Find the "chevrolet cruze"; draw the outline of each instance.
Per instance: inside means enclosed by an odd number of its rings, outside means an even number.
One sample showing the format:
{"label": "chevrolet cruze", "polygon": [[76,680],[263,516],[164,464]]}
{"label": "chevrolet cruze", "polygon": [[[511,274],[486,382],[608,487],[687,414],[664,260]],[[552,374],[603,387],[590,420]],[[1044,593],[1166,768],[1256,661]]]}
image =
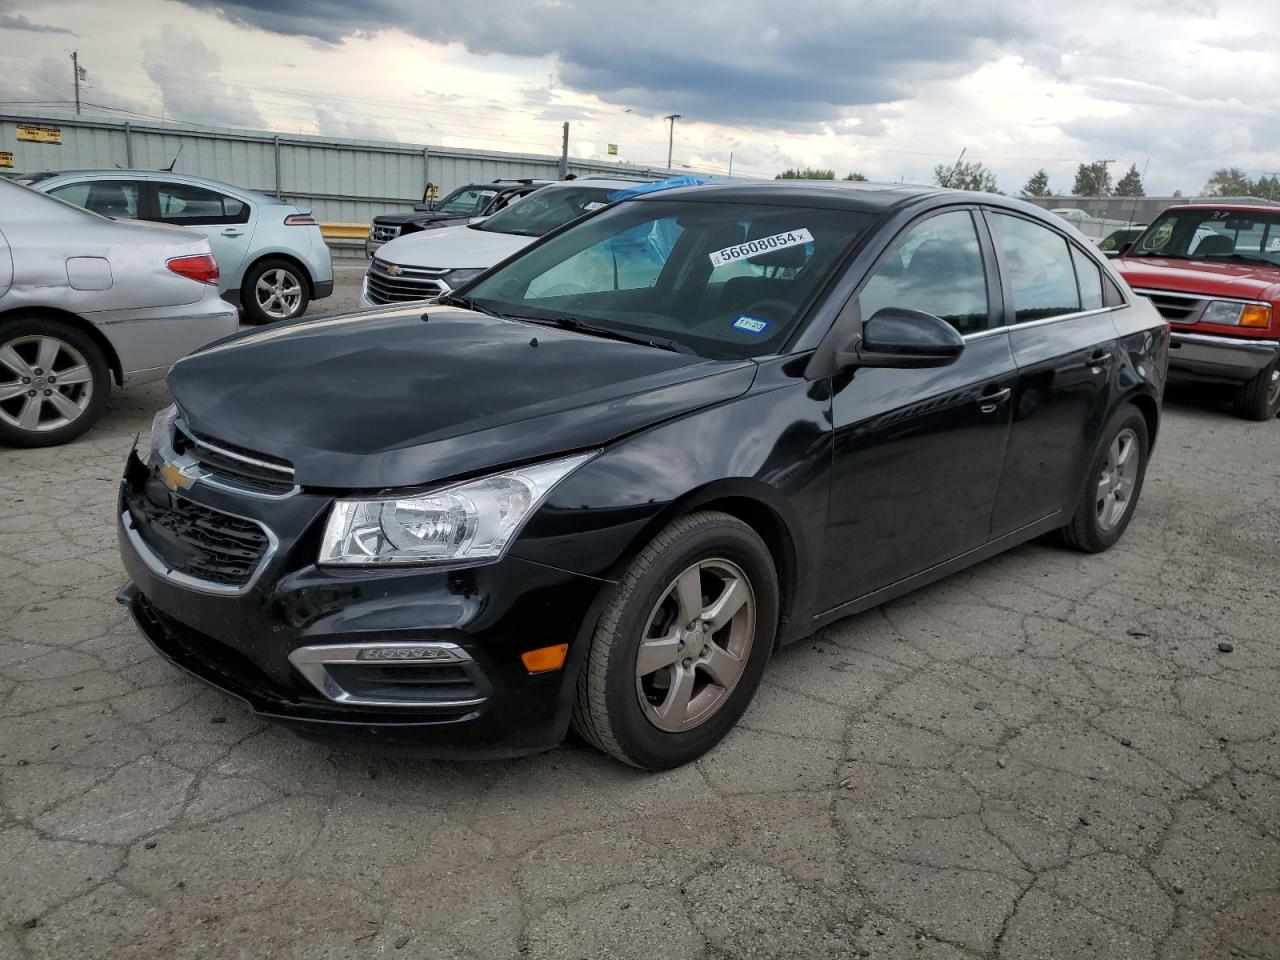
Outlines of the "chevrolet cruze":
{"label": "chevrolet cruze", "polygon": [[1157,428],[1168,353],[1168,328],[1149,302],[1135,297],[1092,244],[1061,221],[1015,199],[913,187],[783,182],[699,187],[627,199],[551,234],[437,302],[275,326],[225,339],[177,363],[168,380],[175,400],[130,454],[119,497],[119,541],[130,580],[120,597],[160,653],[261,715],[307,732],[415,744],[433,753],[514,754],[553,747],[572,730],[621,761],[650,769],[680,765],[714,746],[747,708],[775,647],[1045,533],[1087,552],[1113,546],[1133,516]]}

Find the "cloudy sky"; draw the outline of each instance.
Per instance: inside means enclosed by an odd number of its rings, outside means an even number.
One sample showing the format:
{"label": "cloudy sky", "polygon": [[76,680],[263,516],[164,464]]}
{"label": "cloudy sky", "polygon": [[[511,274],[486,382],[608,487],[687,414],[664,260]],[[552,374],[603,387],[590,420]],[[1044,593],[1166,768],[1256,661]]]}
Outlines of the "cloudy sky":
{"label": "cloudy sky", "polygon": [[281,0],[248,4],[230,0],[0,0],[0,113],[64,110],[72,94],[70,52],[77,49],[90,78],[82,96],[95,114],[443,145],[558,154],[561,122],[571,121],[573,154],[600,158],[614,141],[623,160],[662,163],[667,149],[665,114],[678,113],[674,161],[705,171],[739,173],[766,176],[799,164],[861,171],[873,179],[929,182],[934,164],[952,161],[960,151],[994,169],[1004,192],[1015,192],[1035,169],[1045,167],[1055,190],[1068,193],[1078,162],[1113,158],[1115,176],[1136,162],[1151,193],[1196,192],[1217,166],[1238,165],[1254,176],[1280,170],[1280,31],[1274,24],[1274,0],[965,0],[697,0],[614,3],[582,0]]}

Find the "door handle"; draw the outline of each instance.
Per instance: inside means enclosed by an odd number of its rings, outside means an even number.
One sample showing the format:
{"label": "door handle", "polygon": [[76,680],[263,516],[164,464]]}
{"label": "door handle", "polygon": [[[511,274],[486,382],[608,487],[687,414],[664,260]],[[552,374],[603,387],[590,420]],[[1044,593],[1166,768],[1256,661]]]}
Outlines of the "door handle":
{"label": "door handle", "polygon": [[238,237],[242,235],[242,231],[237,230],[233,229],[227,229],[222,231],[221,235],[227,237]]}
{"label": "door handle", "polygon": [[1012,392],[1011,388],[1003,388],[990,393],[984,394],[978,401],[981,413],[986,414],[994,413],[1002,403],[1010,397]]}

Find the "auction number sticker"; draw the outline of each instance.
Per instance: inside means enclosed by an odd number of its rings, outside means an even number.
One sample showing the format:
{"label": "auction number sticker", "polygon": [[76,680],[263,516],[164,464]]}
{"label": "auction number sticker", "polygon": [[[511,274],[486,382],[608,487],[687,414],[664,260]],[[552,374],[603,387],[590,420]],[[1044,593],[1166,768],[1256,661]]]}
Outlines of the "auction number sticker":
{"label": "auction number sticker", "polygon": [[715,268],[765,253],[814,242],[813,238],[808,228],[799,228],[794,230],[745,242],[718,250],[709,254],[711,265]]}
{"label": "auction number sticker", "polygon": [[584,209],[589,212],[593,212],[600,209],[604,208],[607,204],[603,202],[593,201],[585,205]]}

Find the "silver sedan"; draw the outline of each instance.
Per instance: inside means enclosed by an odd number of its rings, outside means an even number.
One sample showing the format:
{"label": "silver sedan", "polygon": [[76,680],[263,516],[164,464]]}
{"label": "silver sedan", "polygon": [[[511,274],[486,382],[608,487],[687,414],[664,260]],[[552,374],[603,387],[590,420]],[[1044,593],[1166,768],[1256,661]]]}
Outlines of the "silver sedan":
{"label": "silver sedan", "polygon": [[237,311],[217,294],[218,268],[207,239],[182,228],[117,222],[0,179],[0,442],[21,446],[46,446],[66,442],[86,432],[103,412],[113,383],[122,387],[164,377],[172,363],[196,348],[237,331]]}

